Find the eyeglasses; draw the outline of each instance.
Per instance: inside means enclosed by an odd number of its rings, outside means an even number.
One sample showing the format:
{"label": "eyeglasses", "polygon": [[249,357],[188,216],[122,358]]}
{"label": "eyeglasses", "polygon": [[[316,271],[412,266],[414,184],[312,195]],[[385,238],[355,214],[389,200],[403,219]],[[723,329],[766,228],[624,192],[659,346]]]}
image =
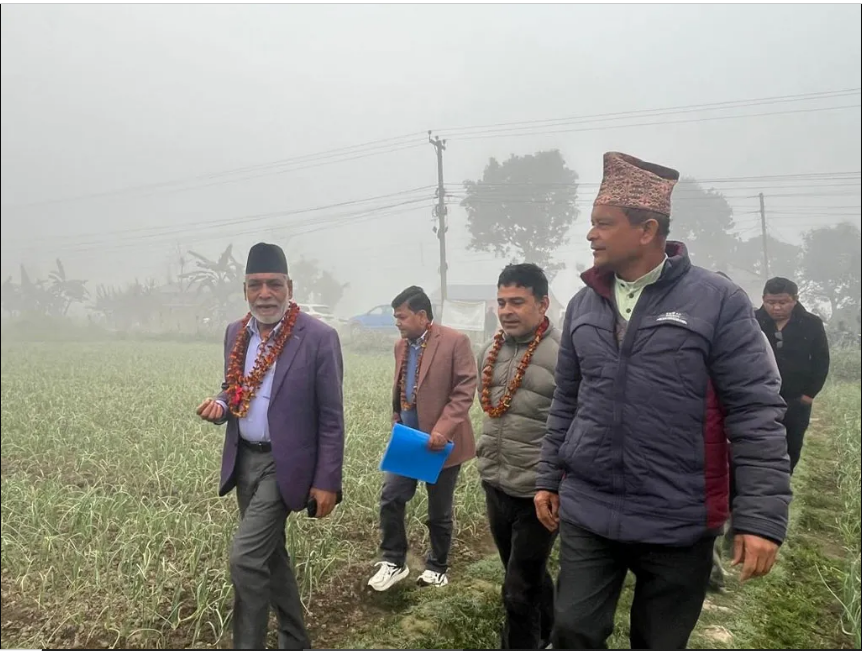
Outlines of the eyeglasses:
{"label": "eyeglasses", "polygon": [[782,331],[778,330],[777,329],[775,333],[776,347],[778,349],[782,349],[783,347],[783,335]]}

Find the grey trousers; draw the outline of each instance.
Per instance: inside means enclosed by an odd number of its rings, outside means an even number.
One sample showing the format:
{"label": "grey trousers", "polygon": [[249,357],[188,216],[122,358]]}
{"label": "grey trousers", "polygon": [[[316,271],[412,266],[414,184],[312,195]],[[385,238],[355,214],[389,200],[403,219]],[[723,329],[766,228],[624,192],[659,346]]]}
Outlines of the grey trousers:
{"label": "grey trousers", "polygon": [[241,517],[239,527],[234,537],[230,560],[230,571],[234,589],[233,634],[234,649],[265,649],[270,605],[274,608],[278,622],[278,643],[280,649],[306,649],[312,647],[305,627],[298,587],[286,548],[285,533],[286,520],[289,512],[280,495],[276,480],[274,460],[271,453],[252,451],[240,445],[237,462],[237,495]]}
{"label": "grey trousers", "polygon": [[[405,522],[406,504],[414,497],[417,487],[417,480],[390,473],[385,473],[380,505],[380,527],[382,536],[380,547],[382,559],[401,567],[406,563],[408,544]],[[426,484],[428,499],[428,518],[426,522],[430,540],[430,549],[426,557],[426,569],[442,573],[447,572],[453,529],[453,496],[460,470],[459,465],[442,469],[436,484]]]}

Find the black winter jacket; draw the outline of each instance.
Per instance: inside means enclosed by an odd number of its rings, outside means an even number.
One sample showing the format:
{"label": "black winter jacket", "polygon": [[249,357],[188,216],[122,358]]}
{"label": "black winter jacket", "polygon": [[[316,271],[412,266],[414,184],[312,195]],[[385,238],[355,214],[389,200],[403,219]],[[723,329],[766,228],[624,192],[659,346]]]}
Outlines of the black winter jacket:
{"label": "black winter jacket", "polygon": [[761,328],[766,335],[773,349],[782,380],[781,395],[786,401],[798,400],[803,395],[813,398],[822,390],[828,375],[830,362],[829,344],[823,323],[819,317],[807,311],[801,303],[797,303],[788,322],[782,330],[780,340],[776,338],[777,326],[763,306],[756,311],[756,316]]}

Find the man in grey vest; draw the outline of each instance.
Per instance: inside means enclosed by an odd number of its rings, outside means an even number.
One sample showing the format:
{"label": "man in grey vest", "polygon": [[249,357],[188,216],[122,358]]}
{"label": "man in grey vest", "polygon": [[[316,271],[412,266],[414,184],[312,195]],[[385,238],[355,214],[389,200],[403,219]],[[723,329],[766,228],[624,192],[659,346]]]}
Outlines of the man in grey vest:
{"label": "man in grey vest", "polygon": [[478,468],[484,489],[491,532],[505,568],[505,577],[502,591],[506,617],[500,649],[533,649],[547,646],[553,621],[553,583],[546,564],[557,534],[544,527],[537,517],[533,501],[536,490],[536,470],[541,454],[541,444],[554,391],[554,373],[559,347],[559,332],[546,315],[549,305],[548,281],[542,269],[533,264],[508,265],[499,276],[497,287],[498,316],[502,328],[484,348],[478,358],[480,399],[484,414],[482,432],[477,445]]}

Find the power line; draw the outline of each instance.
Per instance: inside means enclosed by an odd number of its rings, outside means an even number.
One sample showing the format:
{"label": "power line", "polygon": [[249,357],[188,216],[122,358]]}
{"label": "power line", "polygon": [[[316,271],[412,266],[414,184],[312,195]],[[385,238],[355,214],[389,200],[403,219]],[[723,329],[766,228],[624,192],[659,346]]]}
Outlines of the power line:
{"label": "power line", "polygon": [[[150,226],[82,234],[74,236],[56,236],[66,242],[75,238],[96,238],[91,241],[75,242],[78,246],[95,247],[114,245],[116,241],[105,241],[106,237],[128,236],[137,237],[136,241],[146,241],[156,237],[180,237],[193,234],[203,227],[209,233],[228,227],[246,228],[249,223],[260,222],[279,217],[288,217],[338,209],[416,194],[421,195],[410,201],[418,203],[431,200],[430,190],[438,186],[427,185],[410,189],[364,198],[311,207],[244,215],[218,220],[205,220],[179,225]],[[709,179],[703,182],[727,183],[736,182],[757,182],[761,180],[786,180],[807,179],[811,181],[830,180],[838,175],[859,174],[859,172],[832,172],[826,173],[750,176],[744,177],[724,177]],[[502,192],[502,190],[526,187],[561,187],[565,184],[530,184],[503,183],[490,185],[501,189],[493,197],[476,199],[479,204],[520,203],[531,202],[522,195]],[[858,196],[853,193],[803,191],[799,193],[770,194],[770,198],[803,198],[843,196]],[[754,199],[757,195],[747,193],[755,188],[737,187],[726,187],[720,193],[725,200]],[[675,200],[679,203],[695,204],[700,201],[709,201],[710,197],[682,197]],[[445,191],[447,198],[462,199],[467,196],[463,190],[453,191]],[[783,190],[789,186],[771,186],[760,183],[757,188]],[[591,204],[591,199],[578,197],[574,202],[585,206]],[[316,219],[315,223],[325,224],[330,218]],[[578,186],[599,184],[595,183],[580,182]],[[46,239],[51,239],[49,235],[39,241],[43,246]],[[813,184],[812,188],[821,188],[824,184]],[[556,203],[552,200],[532,203]],[[799,185],[789,189],[802,189]],[[450,206],[455,202],[446,202]]]}
{"label": "power line", "polygon": [[[76,246],[66,247],[59,247],[57,251],[88,253],[101,253],[132,248],[170,244],[183,237],[194,236],[196,243],[237,237],[249,232],[244,224],[233,222],[234,229],[212,232],[216,229],[207,229],[205,235],[201,235],[199,229],[181,229],[173,232],[141,236],[130,242],[109,241],[80,243]],[[369,218],[379,218],[399,213],[404,211],[391,212],[391,209],[412,206],[429,202],[430,197],[420,197],[382,206],[355,211],[326,218],[313,218],[276,227],[285,230],[290,235],[302,235],[359,223]]]}
{"label": "power line", "polygon": [[[862,171],[840,171],[836,172],[808,173],[796,173],[776,175],[755,175],[735,177],[700,177],[689,180],[683,178],[678,185],[684,185],[690,182],[694,182],[700,185],[715,183],[735,183],[739,182],[752,183],[761,183],[765,181],[780,181],[784,182],[805,181],[817,182],[824,181],[853,181],[858,184],[862,175]],[[554,183],[534,182],[520,183],[516,182],[488,183],[480,180],[482,186],[535,186],[539,187],[550,186],[558,186],[567,187],[573,184],[563,183]],[[575,183],[578,187],[589,186],[599,186],[602,181],[587,181],[579,180]]]}
{"label": "power line", "polygon": [[[205,237],[200,235],[198,230],[181,229],[173,232],[140,237],[130,242],[118,243],[114,241],[92,242],[79,244],[77,249],[68,249],[92,252],[136,247],[145,244],[160,244],[173,241],[179,238],[194,236],[196,241],[208,241],[241,236],[249,231],[242,222],[223,226],[222,230],[207,229]],[[421,197],[377,207],[357,210],[324,218],[311,218],[281,225],[277,224],[269,225],[293,235],[300,235],[319,230],[326,230],[359,222],[361,217],[369,215],[381,215],[393,208],[429,202],[429,197]]]}
{"label": "power line", "polygon": [[493,133],[457,137],[457,141],[465,141],[487,139],[491,138],[533,136],[595,131],[652,126],[659,126],[716,121],[784,115],[820,112],[827,111],[860,108],[861,104],[807,108],[781,111],[719,116],[709,116],[687,119],[612,125],[552,130],[537,130],[526,132],[510,132],[503,130]]}
{"label": "power line", "polygon": [[[277,174],[306,169],[322,165],[361,159],[371,156],[395,152],[415,147],[424,141],[415,139],[415,133],[398,136],[291,158],[180,179],[125,187],[119,189],[50,200],[20,204],[10,204],[2,206],[3,210],[19,209],[76,202],[142,192],[150,192],[196,181],[206,181],[240,173],[262,171],[266,173],[192,187],[175,189],[172,191],[181,191],[251,179],[270,174]],[[404,140],[411,137],[410,141]]]}
{"label": "power line", "polygon": [[[203,220],[180,225],[150,226],[85,233],[74,236],[78,238],[116,236],[139,234],[146,235],[159,233],[168,235],[200,227],[211,229],[240,222],[244,224],[279,217],[285,217],[340,208],[429,191],[438,186],[427,185],[375,196],[310,207],[236,216],[219,220]],[[862,175],[859,171],[803,173],[751,176],[720,177],[697,179],[699,185],[710,183],[758,183],[758,188],[779,190],[788,189],[800,189],[805,186],[818,189],[824,187],[849,187],[858,186],[860,182],[847,177]],[[493,188],[568,187],[568,184],[545,183],[502,183],[488,184],[481,185]],[[739,187],[725,187],[720,190],[723,197],[729,199],[756,198],[756,195],[735,195],[730,193],[750,191],[755,188]],[[806,192],[769,196],[798,197],[827,196],[852,196],[854,193],[818,193]],[[792,182],[806,180],[805,184],[797,184],[793,186],[779,185],[766,185],[762,181]],[[453,198],[461,198],[467,196],[462,189],[446,191],[446,195]],[[578,181],[577,188],[598,186],[601,181]],[[495,198],[508,198],[519,199],[523,195],[515,194],[509,195],[495,194]],[[842,182],[826,185],[820,181],[837,181]],[[576,201],[586,203],[591,200],[580,198]],[[58,239],[69,240],[68,236],[57,236]],[[51,238],[47,235],[41,241]]]}
{"label": "power line", "polygon": [[172,189],[159,192],[151,192],[140,196],[153,196],[157,194],[167,194],[192,191],[215,186],[224,186],[229,184],[258,179],[270,176],[275,176],[335,164],[358,160],[380,155],[390,154],[416,148],[423,144],[419,141],[385,149],[361,153],[348,157],[342,157],[289,168],[276,169],[263,172],[235,178],[230,178],[200,185]]}
{"label": "power line", "polygon": [[[311,219],[293,223],[287,227],[283,227],[288,236],[300,236],[345,227],[406,213],[418,211],[418,205],[430,200],[426,198],[414,199],[383,206],[338,215],[325,219]],[[198,236],[196,231],[188,231],[184,233],[176,233],[174,237],[166,236],[140,241],[121,243],[110,242],[100,243],[92,243],[88,245],[61,249],[65,258],[69,254],[80,253],[84,254],[103,253],[131,248],[141,248],[175,243],[178,235],[196,235],[194,240],[198,243],[220,240],[242,234],[238,232],[223,232],[213,233],[208,231],[205,236]],[[813,213],[808,215],[790,215],[781,221],[804,220],[809,223],[820,216],[827,217],[844,218],[854,216],[845,214],[821,215]],[[754,224],[738,216],[756,213],[737,213],[733,221],[738,228]]]}
{"label": "power line", "polygon": [[[155,226],[82,234],[76,237],[91,237],[118,236],[134,234],[144,237],[156,234],[172,234],[189,232],[189,229],[205,228],[209,230],[216,229],[226,225],[231,226],[240,222],[244,225],[277,217],[285,217],[340,208],[407,195],[429,191],[436,186],[428,185],[419,187],[371,197],[306,208],[276,211],[239,216],[218,220],[205,220],[184,224],[180,226],[175,225]],[[68,236],[56,236],[60,239],[68,240]],[[424,195],[421,200],[429,200]],[[44,244],[44,236],[39,242]]]}
{"label": "power line", "polygon": [[668,114],[724,108],[733,108],[739,105],[746,106],[752,106],[795,101],[801,101],[848,96],[861,93],[862,88],[849,88],[830,91],[737,100],[659,108],[594,114],[561,118],[531,120],[441,129],[442,132],[449,133],[506,127],[550,126],[568,122],[591,121],[658,114]]}
{"label": "power line", "polygon": [[[176,180],[132,186],[114,190],[30,203],[3,205],[4,210],[16,210],[146,192],[155,193],[159,191],[180,192],[302,170],[334,163],[356,160],[371,156],[392,153],[420,146],[424,141],[416,138],[416,132],[295,157]],[[458,136],[461,140],[483,139],[503,135],[521,136],[526,135],[540,135],[621,128],[756,117],[794,113],[857,108],[860,105],[822,107],[765,113],[706,117],[682,120],[602,126],[551,131],[531,131],[519,133],[507,133],[518,130],[578,123],[624,119],[628,117],[670,115],[698,111],[748,107],[778,103],[842,97],[859,94],[859,87],[822,92],[664,108],[600,114],[576,117],[506,123],[473,127],[457,127],[443,131],[462,131]],[[214,181],[201,185],[168,189],[174,186],[186,184],[197,181]],[[251,173],[235,179],[214,180],[241,173]]]}

